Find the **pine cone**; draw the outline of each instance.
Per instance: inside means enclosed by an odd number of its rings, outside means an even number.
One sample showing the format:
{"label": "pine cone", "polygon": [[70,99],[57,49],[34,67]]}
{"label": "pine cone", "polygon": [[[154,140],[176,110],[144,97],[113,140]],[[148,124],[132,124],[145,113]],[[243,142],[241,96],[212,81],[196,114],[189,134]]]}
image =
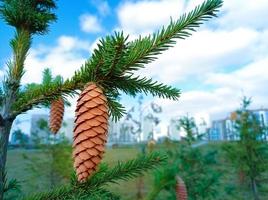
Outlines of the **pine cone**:
{"label": "pine cone", "polygon": [[62,120],[63,122],[64,108],[64,101],[62,97],[61,97],[57,100],[52,101],[51,105],[50,114],[50,129],[52,133],[56,134],[59,130],[61,128]]}
{"label": "pine cone", "polygon": [[234,121],[237,120],[237,112],[235,111],[231,113],[230,118],[230,119]]}
{"label": "pine cone", "polygon": [[108,111],[107,100],[101,89],[93,83],[90,83],[80,95],[77,102],[76,113],[75,125],[74,130],[73,155],[74,159],[74,166],[77,175],[80,182],[85,181],[96,169],[102,158],[105,148],[105,144],[107,140],[108,122]]}
{"label": "pine cone", "polygon": [[176,178],[176,199],[179,200],[187,200],[188,196],[187,193],[187,189],[183,180],[178,176]]}
{"label": "pine cone", "polygon": [[149,151],[149,152],[153,152],[154,149],[156,144],[155,140],[151,139],[147,142],[147,147]]}

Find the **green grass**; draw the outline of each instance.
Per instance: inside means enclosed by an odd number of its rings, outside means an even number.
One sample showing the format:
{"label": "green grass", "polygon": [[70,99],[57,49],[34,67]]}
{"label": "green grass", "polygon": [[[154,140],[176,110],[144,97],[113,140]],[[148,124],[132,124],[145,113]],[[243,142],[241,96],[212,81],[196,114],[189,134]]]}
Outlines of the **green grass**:
{"label": "green grass", "polygon": [[[40,166],[40,169],[35,172],[31,170],[29,163],[24,157],[25,154],[29,157],[36,157],[43,162],[47,159],[46,155],[38,150],[15,149],[15,150],[8,150],[7,169],[9,179],[10,178],[16,178],[21,183],[23,194],[24,195],[39,191],[45,191],[51,188],[50,181],[45,172],[44,171],[50,166]],[[250,196],[249,189],[245,187],[244,188],[239,186],[237,174],[231,164],[225,161],[223,152],[221,149],[221,143],[211,143],[211,144],[200,147],[203,151],[217,150],[218,154],[217,159],[219,163],[215,168],[223,173],[219,186],[218,197],[214,200],[236,200],[251,199]],[[126,147],[111,148],[107,148],[104,158],[104,162],[108,163],[110,166],[114,166],[119,160],[124,161],[135,158],[141,151],[141,146],[124,146]],[[118,184],[113,184],[108,186],[110,190],[120,195],[123,200],[130,200],[137,199],[137,186],[141,179],[135,179],[127,182],[121,182]],[[144,187],[142,191],[143,194],[147,194],[152,188],[153,176],[149,173],[142,178]],[[163,151],[167,148],[176,148],[176,144],[170,143],[156,146],[155,150]],[[162,191],[158,199],[164,200],[165,191]],[[234,193],[237,197],[229,196],[230,193]],[[264,196],[261,200],[268,199],[268,196]],[[71,149],[70,147],[69,157],[71,160]],[[268,184],[266,184],[263,188],[268,188]],[[72,166],[67,166],[71,169],[72,169]],[[58,183],[59,186],[61,183]]]}
{"label": "green grass", "polygon": [[[37,158],[44,161],[47,160],[46,155],[38,150],[34,150],[17,149],[13,150],[9,150],[8,152],[7,167],[8,179],[16,178],[20,183],[22,187],[23,194],[28,194],[39,191],[44,191],[50,188],[49,181],[46,173],[43,171],[50,166],[40,166],[40,170],[36,171],[32,171],[31,165],[30,165],[28,160],[24,158],[24,154],[31,158]],[[139,149],[134,147],[123,147],[125,148],[107,149],[104,158],[104,162],[108,163],[110,166],[114,166],[119,160],[123,161],[135,158],[139,152]],[[134,191],[135,187],[135,180],[128,182],[128,186],[133,188]],[[122,186],[119,185],[114,185],[112,189],[116,191]],[[122,190],[122,195],[127,196],[126,192]],[[71,158],[71,151],[70,153],[70,160]]]}

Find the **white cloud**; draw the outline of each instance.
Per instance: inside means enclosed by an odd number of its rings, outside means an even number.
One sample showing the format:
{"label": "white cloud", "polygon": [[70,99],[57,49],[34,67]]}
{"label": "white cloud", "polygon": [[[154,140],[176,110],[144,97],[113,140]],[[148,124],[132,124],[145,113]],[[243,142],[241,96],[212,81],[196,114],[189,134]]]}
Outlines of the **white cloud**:
{"label": "white cloud", "polygon": [[[118,10],[118,18],[120,27],[127,31],[129,33],[138,33],[140,34],[145,32],[147,33],[168,23],[170,18],[171,17],[177,19],[182,13],[187,12],[191,10],[196,6],[205,1],[201,0],[168,0],[170,1],[162,0],[141,0],[136,2],[128,1],[122,3]],[[241,27],[259,29],[267,29],[268,26],[265,20],[268,18],[268,0],[260,0],[256,1],[248,0],[225,0],[219,14],[220,17],[216,20],[221,29],[232,29]]]}
{"label": "white cloud", "polygon": [[[238,107],[240,98],[243,93],[254,98],[254,102],[253,106],[257,107],[264,106],[268,107],[266,100],[268,97],[265,86],[268,81],[267,67],[268,43],[268,27],[265,20],[268,16],[268,1],[264,0],[257,1],[245,0],[225,0],[222,8],[220,9],[219,18],[210,20],[211,22],[204,25],[195,33],[191,37],[184,40],[179,40],[175,47],[160,55],[158,60],[143,70],[138,74],[142,75],[145,74],[166,83],[173,84],[183,89],[184,85],[180,85],[181,82],[197,86],[196,88],[182,93],[182,96],[179,102],[175,102],[166,100],[157,100],[164,108],[164,112],[167,118],[178,115],[189,113],[193,115],[197,113],[208,113],[214,117],[221,117],[226,116],[228,112]],[[168,1],[160,0],[141,0],[143,1],[127,2],[122,4],[118,10],[118,15],[119,29],[125,30],[133,36],[142,35],[149,33],[168,23],[170,15],[176,20],[181,13],[190,10],[203,1],[201,0],[172,0]],[[196,89],[202,84],[202,90]]]}
{"label": "white cloud", "polygon": [[207,113],[212,118],[226,117],[227,113],[232,110],[236,108],[239,104],[238,102],[241,94],[233,93],[232,89],[226,88],[220,88],[213,91],[200,91],[196,90],[183,93],[179,101],[178,102],[169,100],[161,99],[156,100],[156,102],[163,106],[164,119],[169,119],[176,116],[182,116],[188,114],[191,116],[195,116],[199,113]]}
{"label": "white cloud", "polygon": [[212,73],[207,76],[206,84],[210,84],[217,87],[212,90],[195,90],[182,93],[181,99],[177,102],[169,100],[158,99],[157,102],[163,106],[164,118],[168,119],[175,116],[188,114],[193,115],[197,113],[208,113],[212,119],[227,117],[230,112],[238,108],[240,103],[241,97],[245,95],[253,98],[252,108],[268,107],[268,100],[267,102],[268,92],[266,88],[268,80],[268,58],[261,60],[230,73]]}
{"label": "white cloud", "polygon": [[235,94],[237,90],[243,91],[244,95],[251,96],[254,98],[254,104],[262,106],[268,106],[268,100],[267,102],[268,92],[266,86],[268,82],[268,58],[264,58],[264,59],[257,61],[231,73],[215,73],[209,74],[206,83],[223,88],[231,88]]}
{"label": "white cloud", "polygon": [[[159,60],[155,62],[141,72],[140,75],[145,73],[151,76],[167,83],[172,83],[189,79],[189,76],[202,76],[207,73],[224,70],[234,69],[235,66],[240,67],[248,63],[267,55],[268,49],[267,30],[259,31],[254,24],[246,26],[235,26],[231,30],[229,24],[222,25],[217,29],[202,25],[200,29],[189,38],[185,40],[178,40],[178,45],[159,56]],[[186,1],[180,0],[172,0],[168,1],[160,0],[156,1],[142,0],[144,1],[126,2],[121,5],[118,10],[118,15],[119,27],[134,36],[151,32],[169,22],[169,17],[178,18],[179,14],[192,9],[203,1],[199,0]],[[234,21],[237,21],[235,17],[228,17],[238,13],[247,13],[251,18],[256,19],[254,16],[258,16],[263,11],[263,7],[267,8],[265,1],[260,1],[262,6],[256,5],[259,3],[252,3],[252,1],[235,1],[227,0],[224,4],[219,19],[212,19],[216,24],[215,28],[220,25],[225,18],[230,18]],[[262,24],[266,24],[265,20],[260,20]],[[242,22],[242,17],[238,19]],[[250,14],[246,11],[251,10]]]}
{"label": "white cloud", "polygon": [[202,78],[207,73],[216,70],[223,69],[227,69],[234,66],[239,66],[245,63],[251,62],[256,56],[255,51],[260,43],[259,38],[261,34],[251,29],[237,29],[228,32],[226,31],[221,31],[203,30],[193,34],[193,36],[184,40],[179,40],[175,47],[170,49],[159,56],[159,59],[140,72],[140,74],[148,74],[166,83],[177,83],[175,82],[186,80],[193,76]]}
{"label": "white cloud", "polygon": [[[140,72],[141,76],[145,74],[163,82],[175,85],[183,89],[182,81],[191,83],[197,79],[196,86],[203,85],[204,89],[195,89],[183,92],[179,102],[157,99],[156,101],[163,106],[164,119],[188,113],[194,116],[200,113],[210,114],[212,119],[226,116],[228,112],[238,107],[240,98],[243,93],[248,96],[253,96],[253,107],[267,106],[268,93],[266,87],[268,80],[267,68],[268,62],[266,58],[268,54],[268,27],[265,20],[268,16],[268,0],[255,1],[247,0],[225,0],[218,19],[212,19],[212,26],[204,25],[191,37],[184,40],[179,40],[177,45],[158,57],[159,59]],[[176,19],[182,13],[191,9],[196,5],[202,2],[202,0],[192,0],[188,1],[178,0],[143,0],[141,1],[124,1],[117,10],[118,22],[118,28],[131,34],[131,38],[150,33],[169,22],[170,16]],[[58,39],[56,46],[50,47],[41,46],[31,50],[26,63],[26,73],[22,81],[23,83],[34,82],[40,82],[42,70],[46,67],[51,68],[54,75],[59,74],[69,78],[86,60],[85,52],[89,53],[96,46],[97,40],[92,44],[73,37],[63,36]],[[95,33],[103,30],[96,16],[85,14],[80,17],[80,23],[82,31]],[[99,14],[107,12],[104,4],[97,7]]]}
{"label": "white cloud", "polygon": [[109,14],[111,10],[111,9],[109,5],[108,1],[102,0],[92,0],[91,3],[97,8],[98,12],[101,16],[105,16]]}
{"label": "white cloud", "polygon": [[165,1],[167,0],[153,1],[146,0],[144,1],[130,2],[128,1],[122,4],[118,9],[118,14],[119,26],[126,32],[132,34],[137,34],[148,33],[156,29],[169,22],[171,17],[177,18],[178,14],[182,12],[184,5],[182,1],[177,0],[173,0]]}
{"label": "white cloud", "polygon": [[97,33],[102,31],[103,29],[97,17],[93,15],[88,14],[84,14],[80,16],[80,26],[82,31],[89,33]]}
{"label": "white cloud", "polygon": [[268,28],[268,24],[267,24],[265,19],[267,19],[268,17],[268,1],[266,0],[260,0],[256,1],[248,0],[225,0],[221,12],[224,13],[220,16],[219,20],[221,27],[227,29],[225,28],[231,29],[239,27],[248,27],[258,29],[266,29]]}
{"label": "white cloud", "polygon": [[33,82],[40,82],[42,79],[42,71],[46,68],[50,68],[54,75],[62,75],[64,78],[71,77],[75,70],[79,68],[84,63],[86,58],[83,56],[86,54],[90,55],[90,48],[91,44],[86,41],[82,41],[78,38],[67,36],[62,36],[58,38],[56,46],[52,47],[44,46],[40,46],[36,48],[30,50],[30,52],[26,60],[25,64],[25,68],[26,72],[22,79],[22,84]]}

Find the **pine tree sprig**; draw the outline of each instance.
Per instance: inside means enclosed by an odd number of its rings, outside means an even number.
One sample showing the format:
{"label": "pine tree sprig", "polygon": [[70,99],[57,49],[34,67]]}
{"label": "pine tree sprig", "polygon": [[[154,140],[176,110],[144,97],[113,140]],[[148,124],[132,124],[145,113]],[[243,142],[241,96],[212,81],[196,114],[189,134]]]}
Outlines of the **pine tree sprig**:
{"label": "pine tree sprig", "polygon": [[81,80],[85,80],[88,82],[95,82],[101,85],[105,84],[105,81],[109,80],[110,76],[114,74],[118,74],[118,69],[124,62],[124,54],[126,50],[127,42],[127,37],[124,36],[122,32],[120,33],[115,32],[115,34],[111,36],[107,36],[99,41],[97,47],[93,52],[91,58],[88,59],[81,69],[77,70],[71,80],[73,82],[81,82]]}
{"label": "pine tree sprig", "polygon": [[88,199],[93,200],[120,200],[120,196],[113,193],[105,189],[101,188],[101,189],[96,190],[90,193],[82,193],[84,192],[79,193],[73,197],[71,198],[74,200],[78,200],[76,199],[83,200],[90,200]]}
{"label": "pine tree sprig", "polygon": [[24,63],[29,49],[31,44],[31,37],[29,33],[29,32],[22,30],[21,31],[17,31],[17,32],[14,39],[12,39],[10,43],[13,50],[13,53],[14,57],[9,69],[9,77],[19,82],[24,73]]}
{"label": "pine tree sprig", "polygon": [[178,100],[178,99],[180,95],[180,90],[173,88],[170,86],[165,85],[156,81],[154,81],[145,77],[141,78],[139,76],[127,75],[128,76],[120,77],[115,83],[114,81],[114,86],[121,90],[122,91],[127,94],[132,94],[130,95],[135,96],[139,93],[152,94],[150,95],[156,96],[162,98],[166,98],[174,100]]}
{"label": "pine tree sprig", "polygon": [[52,73],[50,69],[46,68],[43,72],[42,84],[31,83],[33,84],[28,84],[24,87],[22,91],[18,92],[18,99],[14,104],[12,108],[13,108],[13,115],[15,116],[28,110],[33,108],[34,107],[46,106],[46,107],[50,105],[51,101],[54,100],[58,99],[59,97],[63,97],[66,104],[66,105],[70,105],[70,104],[65,97],[70,96],[72,97],[77,93],[76,89],[77,90],[79,85],[76,85],[68,80],[64,82],[62,77],[61,76],[57,76],[54,78],[52,77]]}
{"label": "pine tree sprig", "polygon": [[120,90],[133,96],[141,92],[155,96],[177,100],[180,94],[179,90],[163,84],[155,82],[151,79],[135,77],[132,72],[144,67],[144,65],[156,60],[156,56],[175,44],[177,38],[183,39],[191,35],[192,31],[209,18],[215,17],[218,10],[222,4],[222,0],[208,0],[197,7],[187,15],[185,14],[176,21],[171,21],[169,25],[151,36],[140,38],[132,42],[128,42],[128,36],[124,36],[122,32],[101,39],[92,55],[81,68],[80,70],[76,71],[73,77],[60,84],[53,83],[48,86],[44,85],[26,90],[20,93],[19,98],[14,107],[15,115],[26,111],[36,106],[44,104],[60,96],[71,96],[75,94],[80,90],[89,82],[93,82],[101,86],[108,94],[110,114],[117,121],[125,112],[123,108],[116,100],[120,95]]}
{"label": "pine tree sprig", "polygon": [[115,122],[119,120],[126,112],[126,111],[123,105],[119,103],[116,99],[107,95],[108,104],[109,110],[109,117],[110,115]]}
{"label": "pine tree sprig", "polygon": [[42,82],[44,85],[48,85],[49,84],[53,81],[52,73],[50,69],[49,68],[45,68],[47,69],[44,69],[43,74]]}
{"label": "pine tree sprig", "polygon": [[[39,193],[35,195],[26,198],[23,200],[45,200],[49,199],[51,200],[74,199],[78,195],[82,196],[84,195],[91,199],[91,197],[100,197],[98,194],[100,190],[103,191],[103,187],[108,184],[111,183],[115,184],[122,180],[127,182],[128,180],[139,176],[150,170],[154,169],[159,166],[165,163],[167,158],[166,156],[156,152],[145,156],[139,156],[135,159],[128,161],[124,163],[119,161],[117,165],[110,169],[105,165],[89,178],[86,182],[82,183],[75,182],[73,185],[57,188],[48,192],[43,193]],[[109,195],[115,197],[114,194],[113,196],[109,191]]]}
{"label": "pine tree sprig", "polygon": [[184,14],[175,22],[171,20],[170,24],[165,28],[155,33],[151,36],[143,37],[145,38],[140,37],[134,41],[129,43],[128,50],[128,56],[125,57],[127,62],[121,70],[130,72],[131,71],[135,71],[139,69],[144,67],[144,65],[149,63],[157,59],[156,56],[160,54],[171,47],[176,43],[176,39],[184,39],[190,36],[193,31],[197,28],[205,21],[213,17],[216,17],[216,12],[217,14],[219,8],[222,6],[223,2],[222,0],[208,0],[198,6],[188,14]]}
{"label": "pine tree sprig", "polygon": [[114,168],[101,171],[99,173],[95,173],[84,185],[85,188],[92,188],[96,187],[97,188],[100,186],[110,183],[116,183],[121,180],[126,181],[144,174],[146,171],[154,169],[158,166],[164,164],[167,158],[166,155],[161,154],[156,152],[155,152],[145,156],[139,156],[135,159],[125,162],[121,162],[119,161],[117,165]]}
{"label": "pine tree sprig", "polygon": [[[10,44],[12,48],[13,52],[13,59],[7,62],[7,64],[8,70],[3,83],[3,87],[6,94],[8,93],[7,91],[9,90],[10,95],[12,96],[8,97],[11,98],[15,96],[20,86],[20,82],[22,77],[24,73],[24,63],[26,59],[31,43],[32,37],[31,39],[31,35],[26,31],[22,30],[16,32],[14,39],[11,40]],[[7,102],[10,99],[6,99]],[[12,91],[12,95],[11,94],[11,90]]]}
{"label": "pine tree sprig", "polygon": [[0,15],[5,21],[8,24],[15,27],[18,30],[25,30],[32,34],[43,34],[48,31],[48,27],[50,23],[56,21],[56,15],[51,11],[56,8],[55,0],[44,0],[40,1],[36,0],[0,0]]}

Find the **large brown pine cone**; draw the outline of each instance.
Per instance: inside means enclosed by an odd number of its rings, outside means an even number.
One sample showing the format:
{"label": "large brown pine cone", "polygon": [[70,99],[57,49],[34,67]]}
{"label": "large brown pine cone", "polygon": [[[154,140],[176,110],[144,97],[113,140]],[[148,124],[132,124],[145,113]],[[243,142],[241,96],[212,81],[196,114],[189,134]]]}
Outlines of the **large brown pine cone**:
{"label": "large brown pine cone", "polygon": [[188,196],[187,193],[187,189],[183,180],[178,176],[176,178],[176,199],[179,200],[187,200]]}
{"label": "large brown pine cone", "polygon": [[61,127],[63,119],[64,111],[64,101],[62,97],[59,98],[59,99],[52,101],[51,105],[50,114],[50,122],[49,126],[52,133],[56,134],[59,130]]}
{"label": "large brown pine cone", "polygon": [[85,181],[96,169],[102,158],[105,148],[105,144],[107,140],[108,122],[108,111],[107,100],[101,89],[93,83],[90,83],[82,92],[77,102],[76,113],[75,125],[74,130],[73,155],[74,159],[74,166],[77,175],[80,182]]}

